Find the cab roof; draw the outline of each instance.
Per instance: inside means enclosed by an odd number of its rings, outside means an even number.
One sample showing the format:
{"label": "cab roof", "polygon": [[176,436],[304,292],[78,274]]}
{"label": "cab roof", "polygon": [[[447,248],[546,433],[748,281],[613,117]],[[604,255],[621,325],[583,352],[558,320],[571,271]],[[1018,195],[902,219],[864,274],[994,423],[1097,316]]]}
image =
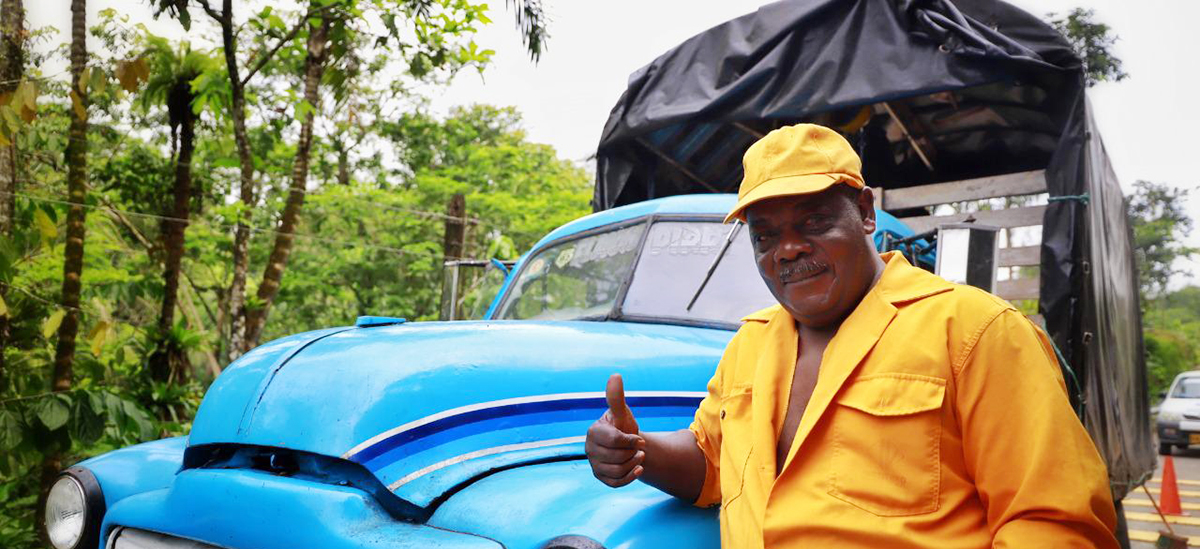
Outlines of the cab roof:
{"label": "cab roof", "polygon": [[673,196],[639,202],[591,214],[561,226],[543,237],[532,249],[537,250],[547,243],[567,236],[603,226],[652,215],[675,215],[724,216],[732,209],[736,202],[736,195],[728,193],[720,194],[698,194]]}

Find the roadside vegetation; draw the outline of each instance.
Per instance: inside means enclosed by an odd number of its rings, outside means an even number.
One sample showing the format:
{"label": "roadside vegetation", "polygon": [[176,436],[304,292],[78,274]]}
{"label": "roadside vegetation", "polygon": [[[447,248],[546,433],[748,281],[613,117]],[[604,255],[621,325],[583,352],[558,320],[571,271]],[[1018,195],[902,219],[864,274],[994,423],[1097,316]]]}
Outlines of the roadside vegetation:
{"label": "roadside vegetation", "polygon": [[[233,2],[162,2],[154,8],[188,28],[189,42],[155,36],[111,9],[86,22],[84,0],[71,2],[75,15],[67,44],[50,44],[48,29],[25,29],[20,0],[2,0],[0,9],[0,247],[0,548],[40,547],[35,510],[41,488],[61,467],[86,457],[139,442],[187,433],[204,390],[227,365],[251,347],[284,334],[351,323],[360,315],[390,315],[422,320],[438,318],[447,225],[461,228],[456,257],[513,259],[551,228],[590,211],[590,179],[584,168],[525,138],[520,114],[511,108],[471,104],[439,117],[430,113],[426,100],[458,72],[483,70],[493,53],[472,38],[487,21],[485,4],[458,0],[317,0],[252,12]],[[513,2],[508,6],[531,56],[536,60],[548,35],[537,1]],[[43,67],[67,62],[67,74],[45,74]],[[447,205],[461,199],[466,211],[448,216]]]}

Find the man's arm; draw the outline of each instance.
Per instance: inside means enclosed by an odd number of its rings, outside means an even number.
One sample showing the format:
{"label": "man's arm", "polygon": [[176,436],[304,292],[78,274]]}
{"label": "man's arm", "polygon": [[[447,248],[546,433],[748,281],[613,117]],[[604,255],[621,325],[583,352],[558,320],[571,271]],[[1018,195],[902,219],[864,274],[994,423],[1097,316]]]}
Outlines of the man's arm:
{"label": "man's arm", "polygon": [[965,461],[986,510],[988,523],[996,548],[1015,548],[1039,546],[1117,548],[1114,533],[1116,519],[1105,466],[1092,440],[1070,407],[1054,351],[1045,335],[1015,310],[1005,309],[983,329],[976,344],[965,350],[955,363],[956,407],[962,427]]}
{"label": "man's arm", "polygon": [[638,478],[671,495],[690,501],[696,501],[704,484],[706,465],[704,455],[697,446],[695,437],[689,429],[666,433],[646,433],[639,430],[636,420],[625,402],[622,379],[617,373],[609,378],[606,392],[609,408],[588,430],[584,447],[595,477],[609,486],[618,487],[626,485]]}

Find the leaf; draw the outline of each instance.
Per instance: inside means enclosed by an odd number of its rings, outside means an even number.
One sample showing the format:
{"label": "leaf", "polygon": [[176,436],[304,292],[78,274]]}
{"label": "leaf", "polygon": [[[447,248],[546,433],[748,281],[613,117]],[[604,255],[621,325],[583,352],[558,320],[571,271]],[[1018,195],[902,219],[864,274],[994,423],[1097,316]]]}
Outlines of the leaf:
{"label": "leaf", "polygon": [[149,81],[150,71],[147,61],[143,58],[140,58],[134,61],[133,66],[137,79],[142,82]]}
{"label": "leaf", "polygon": [[92,70],[90,76],[90,80],[88,83],[90,90],[95,93],[101,93],[107,88],[107,76],[103,70]]}
{"label": "leaf", "polygon": [[104,417],[98,410],[93,393],[87,391],[81,395],[87,398],[76,398],[70,413],[72,417],[71,428],[71,434],[72,438],[84,444],[92,444],[102,436],[105,425]]}
{"label": "leaf", "polygon": [[239,167],[240,163],[239,159],[231,157],[224,157],[218,158],[214,161],[214,167],[225,168],[230,168]]}
{"label": "leaf", "polygon": [[102,320],[95,325],[89,333],[88,338],[91,344],[91,350],[93,355],[100,356],[103,346],[107,339],[109,334],[109,323]]}
{"label": "leaf", "polygon": [[69,94],[70,96],[73,110],[77,118],[85,120],[87,119],[87,111],[82,102],[80,95],[73,90]]}
{"label": "leaf", "polygon": [[43,322],[42,331],[43,336],[48,339],[57,331],[65,315],[65,310],[59,309],[53,313]]}
{"label": "leaf", "polygon": [[309,115],[315,112],[315,108],[311,103],[304,99],[301,99],[295,106],[295,118],[302,121]]}
{"label": "leaf", "polygon": [[53,241],[57,236],[57,227],[55,223],[43,209],[36,209],[34,212],[34,220],[44,241]]}
{"label": "leaf", "polygon": [[7,410],[0,410],[0,450],[8,451],[17,447],[21,442],[23,435],[19,418],[14,414]]}
{"label": "leaf", "polygon": [[21,118],[27,123],[31,122],[36,118],[37,110],[37,99],[38,91],[35,82],[24,80],[18,85],[18,93],[20,94],[21,102],[15,106],[19,109]]}
{"label": "leaf", "polygon": [[149,70],[146,62],[144,58],[137,58],[139,59],[121,61],[116,64],[115,75],[122,89],[128,92],[134,92],[139,88],[140,84],[148,80]]}
{"label": "leaf", "polygon": [[57,394],[53,394],[41,399],[36,405],[35,411],[38,419],[51,431],[59,429],[69,421],[70,417],[70,410],[63,395]]}
{"label": "leaf", "polygon": [[36,101],[38,93],[36,83],[28,80],[24,80],[19,84],[18,89],[24,89],[25,91],[23,98],[24,100],[23,105],[31,110],[36,109]]}
{"label": "leaf", "polygon": [[92,67],[86,67],[81,71],[79,79],[75,84],[73,91],[77,91],[81,93],[85,92],[91,78]]}
{"label": "leaf", "polygon": [[2,296],[0,296],[0,317],[4,317],[8,316],[8,309],[7,305]]}
{"label": "leaf", "polygon": [[120,86],[125,90],[129,92],[135,91],[137,87],[137,82],[136,75],[131,66],[131,61],[118,61],[114,70],[114,74],[117,79]]}
{"label": "leaf", "polygon": [[125,427],[136,432],[139,439],[144,440],[153,438],[155,433],[154,425],[151,421],[149,416],[131,401],[123,400],[123,412],[128,422]]}

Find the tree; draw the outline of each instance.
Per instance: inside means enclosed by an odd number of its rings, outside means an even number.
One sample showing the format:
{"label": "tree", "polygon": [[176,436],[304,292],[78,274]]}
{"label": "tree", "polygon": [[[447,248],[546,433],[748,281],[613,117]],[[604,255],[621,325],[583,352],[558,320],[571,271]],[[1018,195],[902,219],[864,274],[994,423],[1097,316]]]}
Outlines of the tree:
{"label": "tree", "polygon": [[1147,181],[1140,180],[1134,183],[1135,193],[1127,199],[1127,208],[1132,224],[1139,275],[1139,287],[1144,304],[1164,293],[1172,277],[1187,272],[1178,267],[1178,260],[1191,257],[1198,251],[1182,243],[1181,238],[1191,232],[1193,221],[1184,209],[1189,190]]}
{"label": "tree", "polygon": [[[255,63],[245,77],[239,77],[231,0],[224,0],[221,11],[211,7],[207,0],[193,0],[222,28],[222,40],[232,92],[232,112],[242,174],[241,204],[243,213],[239,219],[234,248],[234,272],[229,293],[230,330],[228,358],[232,360],[255,344],[281,280],[291,245],[290,231],[285,230],[284,222],[292,222],[303,203],[304,188],[296,188],[294,183],[306,184],[308,157],[311,145],[298,147],[293,167],[293,185],[277,232],[276,243],[260,286],[258,301],[253,309],[245,307],[244,292],[249,230],[245,219],[254,203],[253,158],[245,130],[245,110],[244,87],[253,75],[268,66],[279,52],[294,40],[303,39],[311,47],[318,42],[335,56],[343,56],[353,48],[357,25],[364,24],[366,12],[374,9],[388,32],[374,42],[382,48],[394,43],[394,50],[402,54],[409,74],[421,78],[438,69],[448,68],[452,70],[473,64],[481,67],[491,56],[490,50],[480,51],[469,38],[475,31],[474,22],[487,20],[482,15],[487,6],[461,1],[437,0],[394,0],[368,3],[357,0],[313,0],[291,28],[255,58]],[[518,21],[530,51],[540,53],[545,35],[543,15],[538,0],[522,0]],[[157,11],[177,17],[185,27],[190,25],[188,0],[156,0]],[[311,121],[308,116],[317,114],[314,102],[305,99],[297,110],[301,125],[301,146],[304,138],[306,123],[311,140]],[[315,86],[319,86],[324,64],[323,56],[319,64],[305,63],[305,94],[308,95],[307,79],[310,69],[318,73]],[[272,36],[282,30],[282,19],[266,17],[272,23],[263,28]],[[316,42],[311,39],[314,32],[327,33]],[[454,39],[461,36],[468,37],[465,44]],[[270,6],[259,14],[272,15]],[[407,43],[413,33],[416,43]],[[303,179],[296,177],[303,167]],[[401,26],[407,21],[412,28]]]}
{"label": "tree", "polygon": [[363,244],[332,246],[322,241],[298,238],[287,280],[277,297],[278,319],[268,326],[263,337],[276,337],[317,326],[336,324],[359,315],[394,315],[416,320],[437,319],[442,272],[441,242],[445,204],[455,193],[465,194],[467,207],[466,256],[480,258],[513,259],[553,228],[590,212],[590,180],[585,171],[569,161],[560,159],[551,147],[528,142],[515,109],[477,105],[453,109],[445,120],[417,112],[377,121],[375,131],[390,141],[383,148],[395,149],[405,166],[394,172],[384,168],[376,180],[354,181],[348,186],[332,185],[310,194],[302,222],[311,231],[340,242]]}
{"label": "tree", "polygon": [[[71,107],[67,149],[68,187],[68,200],[67,229],[61,295],[62,319],[59,325],[51,389],[56,392],[65,392],[71,388],[76,341],[79,325],[81,283],[83,264],[86,214],[84,207],[87,193],[88,115],[88,89],[90,82],[87,51],[86,0],[71,0],[72,18],[70,56],[70,89]],[[47,491],[61,468],[61,449],[53,448],[45,454],[41,468],[42,494]]]}
{"label": "tree", "polygon": [[[320,13],[319,17],[308,18],[308,34],[303,76],[304,94],[298,114],[301,127],[287,200],[279,223],[274,245],[257,292],[255,307],[246,309],[245,332],[242,352],[257,345],[273,302],[278,293],[294,240],[293,236],[307,189],[307,178],[320,85],[328,55],[341,59],[355,59],[355,50],[363,46],[359,41],[362,8],[357,0],[323,0],[312,4],[308,13]],[[396,23],[398,16],[416,6],[413,25],[418,31],[418,47],[410,53],[399,47],[410,75],[418,79],[432,77],[438,69],[453,73],[469,65],[481,66],[490,58],[490,52],[478,50],[473,41],[461,46],[446,39],[474,30],[471,24],[481,19],[485,6],[460,3],[440,14],[431,11],[432,3],[425,4],[409,0],[383,5],[380,14],[389,32],[388,38],[399,41],[402,34]],[[540,55],[544,33],[541,10],[537,2],[524,2],[525,10],[518,13],[518,24],[525,33],[526,44],[532,56]],[[344,87],[351,71],[341,70],[334,73],[331,84],[336,98]]]}
{"label": "tree", "polygon": [[216,62],[208,55],[191,49],[190,44],[183,42],[176,48],[164,39],[148,34],[145,54],[149,61],[150,77],[141,96],[142,106],[165,105],[172,136],[172,149],[175,153],[175,163],[170,205],[164,213],[162,236],[164,253],[163,295],[157,328],[158,346],[149,358],[149,367],[153,378],[160,381],[182,380],[186,374],[186,358],[179,340],[173,333],[184,247],[184,241],[193,195],[192,159],[195,148],[195,126],[199,116],[197,98],[196,82],[202,75],[216,70]]}
{"label": "tree", "polygon": [[[24,50],[24,10],[21,0],[1,0],[0,5],[0,96],[7,96],[10,109],[17,105],[13,98],[23,75],[25,59]],[[16,213],[16,196],[18,176],[18,160],[15,139],[7,139],[9,143],[0,143],[0,238],[11,239]],[[4,389],[6,364],[4,358],[4,351],[8,344],[11,329],[9,316],[5,302],[8,293],[6,285],[0,287],[0,393]]]}
{"label": "tree", "polygon": [[300,134],[292,170],[291,184],[287,200],[279,224],[279,229],[257,293],[258,307],[247,310],[242,353],[256,346],[270,307],[277,294],[292,246],[299,214],[304,201],[313,137],[313,130],[321,80],[325,70],[331,28],[335,23],[344,27],[340,30],[345,34],[344,21],[326,12],[309,24],[303,79],[304,92]]}
{"label": "tree", "polygon": [[1122,61],[1110,52],[1117,39],[1108,25],[1095,21],[1094,9],[1075,8],[1063,15],[1052,13],[1047,15],[1052,26],[1067,39],[1083,63],[1086,83],[1090,87],[1100,82],[1121,81],[1129,76],[1122,69]]}
{"label": "tree", "polygon": [[[21,0],[1,0],[0,5],[0,96],[7,97],[9,106],[13,105],[12,97],[23,77],[25,60],[24,45],[25,38],[23,5]],[[15,144],[6,138],[7,143],[0,143],[0,193],[4,193],[0,198],[0,233],[7,235],[11,233],[15,208],[15,194],[17,177],[17,157]]]}

